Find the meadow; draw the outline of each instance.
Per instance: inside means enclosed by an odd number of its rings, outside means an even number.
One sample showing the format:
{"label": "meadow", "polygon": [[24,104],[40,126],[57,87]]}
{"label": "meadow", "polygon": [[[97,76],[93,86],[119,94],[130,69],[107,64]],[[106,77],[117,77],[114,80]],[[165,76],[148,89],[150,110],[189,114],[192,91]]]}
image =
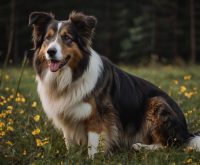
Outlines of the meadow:
{"label": "meadow", "polygon": [[[200,153],[194,151],[192,148],[185,146],[178,148],[167,148],[156,151],[147,151],[143,150],[139,152],[121,149],[120,151],[109,157],[104,157],[103,153],[98,153],[93,160],[87,158],[86,149],[87,148],[74,146],[68,151],[66,150],[62,134],[52,126],[51,122],[48,121],[43,111],[38,97],[36,91],[35,75],[32,67],[25,67],[20,81],[20,73],[21,68],[15,67],[6,69],[3,73],[0,94],[0,165],[15,164],[49,165],[78,164],[107,164],[120,165],[131,164],[162,165],[191,164],[196,165],[200,164]],[[124,66],[120,67],[128,72],[150,81],[156,84],[170,95],[179,104],[183,111],[187,121],[190,132],[196,132],[200,131],[200,74],[199,75],[200,66],[184,67],[180,68],[169,65],[169,66],[138,67]]]}

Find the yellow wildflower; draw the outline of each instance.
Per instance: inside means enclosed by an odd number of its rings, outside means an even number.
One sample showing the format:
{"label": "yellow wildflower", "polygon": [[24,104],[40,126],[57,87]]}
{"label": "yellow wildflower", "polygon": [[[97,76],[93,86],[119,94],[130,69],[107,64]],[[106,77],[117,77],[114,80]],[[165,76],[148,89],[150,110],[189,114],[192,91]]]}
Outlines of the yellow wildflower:
{"label": "yellow wildflower", "polygon": [[11,101],[11,99],[9,98],[7,98],[7,102]]}
{"label": "yellow wildflower", "polygon": [[194,111],[190,110],[186,113],[191,114],[192,114],[192,112]]}
{"label": "yellow wildflower", "polygon": [[13,112],[10,110],[6,110],[5,113],[7,114],[11,114]]}
{"label": "yellow wildflower", "polygon": [[185,97],[190,98],[193,96],[193,92],[185,92],[184,95]]}
{"label": "yellow wildflower", "polygon": [[193,90],[196,91],[197,91],[197,87],[193,87]]}
{"label": "yellow wildflower", "polygon": [[2,100],[5,100],[5,97],[4,96],[0,96],[1,101]]}
{"label": "yellow wildflower", "polygon": [[43,159],[43,156],[41,152],[40,152],[38,153],[37,153],[36,157],[42,157]]}
{"label": "yellow wildflower", "polygon": [[185,162],[188,163],[192,163],[192,159],[190,158]]}
{"label": "yellow wildflower", "polygon": [[186,87],[182,85],[182,87],[181,85],[179,91],[182,93],[186,91],[188,89]]}
{"label": "yellow wildflower", "polygon": [[4,135],[5,137],[5,131],[0,131],[0,137],[1,139]]}
{"label": "yellow wildflower", "polygon": [[36,139],[36,145],[39,147],[49,143],[49,142],[48,138],[43,139],[45,140]]}
{"label": "yellow wildflower", "polygon": [[187,117],[188,115],[187,111],[186,113],[185,111],[184,116]]}
{"label": "yellow wildflower", "polygon": [[174,80],[174,84],[178,85],[177,84],[180,82],[178,80]]}
{"label": "yellow wildflower", "polygon": [[25,103],[24,102],[26,101],[24,97],[22,97],[21,100],[21,102]]}
{"label": "yellow wildflower", "polygon": [[12,99],[15,97],[12,95],[10,95],[9,98]]}
{"label": "yellow wildflower", "polygon": [[21,108],[19,111],[20,114],[23,114],[24,112],[23,108],[22,110]]}
{"label": "yellow wildflower", "polygon": [[34,119],[37,123],[40,119],[40,115],[35,115],[34,118]]}
{"label": "yellow wildflower", "polygon": [[1,113],[0,114],[0,118],[5,118],[7,114],[3,112]]}
{"label": "yellow wildflower", "polygon": [[11,125],[13,124],[13,119],[9,118],[8,119],[8,123],[6,124]]}
{"label": "yellow wildflower", "polygon": [[32,135],[36,135],[40,133],[40,129],[38,128],[37,128],[32,131]]}
{"label": "yellow wildflower", "polygon": [[38,146],[42,146],[42,141],[40,139],[36,139],[36,145]]}
{"label": "yellow wildflower", "polygon": [[16,102],[20,102],[20,98],[18,97],[16,98],[15,99]]}
{"label": "yellow wildflower", "polygon": [[2,122],[0,122],[0,128],[6,127],[4,126],[6,125]]}
{"label": "yellow wildflower", "polygon": [[14,144],[10,141],[6,141],[5,143],[11,146]]}
{"label": "yellow wildflower", "polygon": [[12,132],[14,130],[12,126],[7,126],[7,131],[11,131]]}
{"label": "yellow wildflower", "polygon": [[35,101],[34,101],[31,106],[31,107],[35,108],[37,106],[37,102]]}
{"label": "yellow wildflower", "polygon": [[27,153],[25,149],[22,154],[23,155],[25,156]]}
{"label": "yellow wildflower", "polygon": [[7,87],[5,87],[5,91],[9,91],[9,88]]}
{"label": "yellow wildflower", "polygon": [[4,75],[5,80],[9,80],[10,76],[6,74],[5,77]]}
{"label": "yellow wildflower", "polygon": [[189,75],[185,75],[184,78],[184,80],[190,80],[191,78],[191,76]]}

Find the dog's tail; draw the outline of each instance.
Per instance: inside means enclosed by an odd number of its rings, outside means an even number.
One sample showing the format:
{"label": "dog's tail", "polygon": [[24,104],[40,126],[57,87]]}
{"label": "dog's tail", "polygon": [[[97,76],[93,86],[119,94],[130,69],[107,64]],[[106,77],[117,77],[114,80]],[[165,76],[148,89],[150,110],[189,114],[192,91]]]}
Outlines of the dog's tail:
{"label": "dog's tail", "polygon": [[188,140],[188,146],[199,152],[200,152],[200,134],[199,133],[195,134],[191,135],[191,136]]}

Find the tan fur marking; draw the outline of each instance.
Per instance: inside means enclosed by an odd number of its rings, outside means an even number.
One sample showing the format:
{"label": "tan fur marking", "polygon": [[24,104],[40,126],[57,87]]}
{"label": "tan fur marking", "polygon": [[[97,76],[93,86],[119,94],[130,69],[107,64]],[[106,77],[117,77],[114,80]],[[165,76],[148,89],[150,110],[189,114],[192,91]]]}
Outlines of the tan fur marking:
{"label": "tan fur marking", "polygon": [[44,43],[43,43],[40,49],[38,54],[38,58],[42,59],[40,60],[45,60],[45,54],[47,47],[48,46]]}
{"label": "tan fur marking", "polygon": [[58,41],[61,47],[61,50],[64,57],[65,58],[69,55],[71,55],[71,58],[69,62],[68,61],[68,66],[73,70],[78,66],[79,62],[82,57],[82,55],[79,48],[78,49],[78,45],[74,42],[72,41],[71,45],[66,45],[68,44],[64,43],[61,37],[62,36],[66,35],[72,38],[72,36],[69,32],[67,28],[69,27],[65,26],[64,26],[59,33],[60,36]]}
{"label": "tan fur marking", "polygon": [[41,48],[37,54],[37,57],[36,57],[39,62],[40,60],[40,65],[38,66],[39,68],[38,69],[42,71],[46,68],[48,68],[48,64],[45,58],[45,52],[47,47],[46,44],[43,43],[41,47]]}
{"label": "tan fur marking", "polygon": [[86,102],[90,104],[92,108],[92,113],[89,119],[86,120],[86,125],[88,132],[91,131],[91,132],[95,132],[99,134],[102,132],[102,125],[100,117],[98,114],[96,106],[96,103],[94,98],[89,98],[85,100],[87,101]]}
{"label": "tan fur marking", "polygon": [[49,30],[48,28],[47,34],[46,32],[45,38],[52,37],[55,33],[55,32],[51,27]]}
{"label": "tan fur marking", "polygon": [[60,34],[62,36],[66,35],[72,38],[72,35],[68,32],[67,27],[68,26],[65,26],[61,29]]}
{"label": "tan fur marking", "polygon": [[[151,99],[147,102],[146,119],[146,127],[145,129],[149,131],[150,134],[152,139],[151,138],[152,142],[151,143],[159,144],[163,144],[165,137],[162,137],[162,135],[160,131],[161,130],[160,126],[162,125],[162,121],[160,119],[159,112],[158,112],[163,106],[166,107],[165,102],[162,98],[156,97]],[[149,138],[148,136],[143,138],[144,141],[147,145],[149,142]]]}
{"label": "tan fur marking", "polygon": [[61,44],[60,42],[61,46],[62,53],[64,56],[65,59],[68,55],[71,55],[71,58],[69,62],[68,61],[68,65],[71,69],[75,69],[78,66],[79,62],[82,57],[82,55],[76,43],[74,42],[72,42],[71,46],[67,46],[66,44],[62,42]]}

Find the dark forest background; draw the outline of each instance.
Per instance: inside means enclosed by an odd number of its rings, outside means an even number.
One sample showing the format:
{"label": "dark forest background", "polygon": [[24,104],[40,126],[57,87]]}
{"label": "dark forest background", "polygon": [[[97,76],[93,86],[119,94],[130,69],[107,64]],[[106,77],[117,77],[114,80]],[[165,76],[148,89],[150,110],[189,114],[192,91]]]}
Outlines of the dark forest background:
{"label": "dark forest background", "polygon": [[149,64],[153,61],[164,63],[169,63],[180,64],[184,63],[189,64],[200,63],[200,0],[70,0],[34,0],[0,0],[0,59],[1,64],[5,63],[20,64],[25,54],[27,53],[31,59],[32,53],[30,50],[32,46],[31,39],[31,28],[28,27],[28,20],[29,14],[33,11],[44,11],[54,13],[57,19],[67,19],[69,14],[72,10],[81,11],[87,14],[93,15],[97,17],[98,23],[95,36],[93,42],[93,46],[95,50],[111,59],[112,61],[117,63],[121,62],[138,64],[139,63]]}

